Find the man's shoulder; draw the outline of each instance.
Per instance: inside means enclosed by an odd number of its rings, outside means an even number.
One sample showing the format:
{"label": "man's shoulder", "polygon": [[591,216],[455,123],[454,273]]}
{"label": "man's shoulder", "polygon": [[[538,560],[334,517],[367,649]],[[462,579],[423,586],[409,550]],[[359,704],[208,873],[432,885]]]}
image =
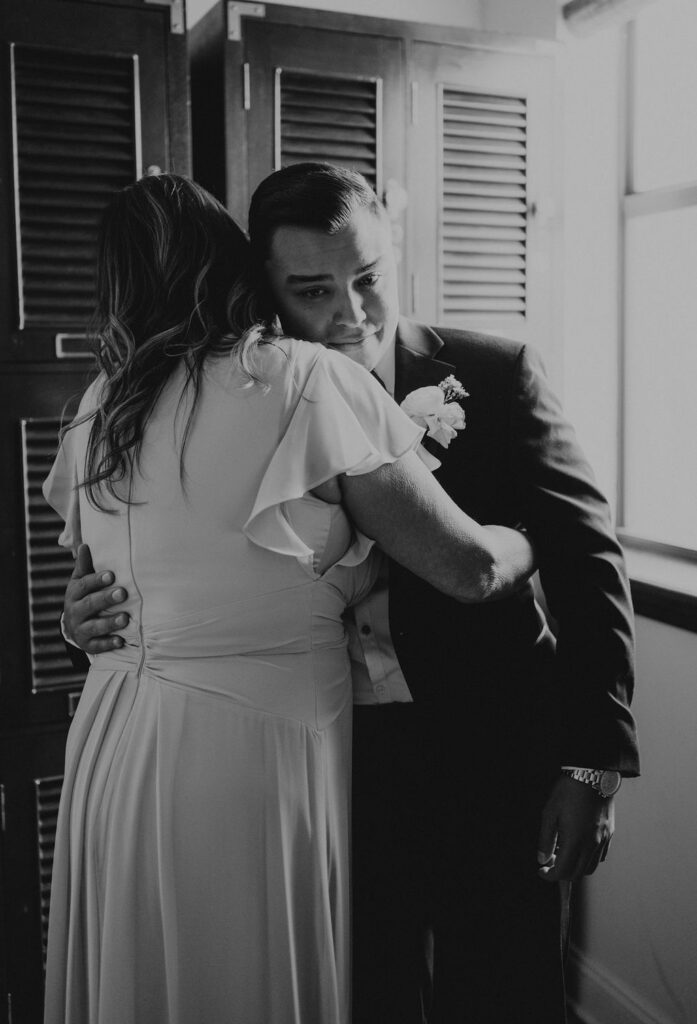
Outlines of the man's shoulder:
{"label": "man's shoulder", "polygon": [[455,363],[462,361],[494,367],[505,367],[517,362],[526,346],[522,343],[499,336],[480,332],[436,325],[432,326],[404,318],[400,318],[398,337],[402,345],[415,352]]}
{"label": "man's shoulder", "polygon": [[443,341],[442,357],[451,359],[464,358],[488,364],[501,365],[509,365],[518,361],[525,347],[523,343],[494,335],[448,327],[434,326],[430,329]]}

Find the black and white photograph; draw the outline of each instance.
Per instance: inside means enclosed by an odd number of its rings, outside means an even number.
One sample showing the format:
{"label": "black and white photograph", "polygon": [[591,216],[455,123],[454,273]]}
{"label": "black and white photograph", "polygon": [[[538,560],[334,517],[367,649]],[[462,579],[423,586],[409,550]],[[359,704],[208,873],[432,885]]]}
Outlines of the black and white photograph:
{"label": "black and white photograph", "polygon": [[697,449],[697,0],[1,0],[0,26],[0,1024],[693,1024],[697,1019]]}

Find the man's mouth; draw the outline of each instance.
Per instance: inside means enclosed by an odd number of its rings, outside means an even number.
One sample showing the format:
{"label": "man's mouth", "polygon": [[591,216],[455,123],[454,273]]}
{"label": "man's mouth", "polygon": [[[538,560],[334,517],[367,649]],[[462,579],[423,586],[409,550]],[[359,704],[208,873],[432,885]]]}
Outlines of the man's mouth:
{"label": "man's mouth", "polygon": [[372,332],[356,335],[350,335],[332,339],[329,343],[329,347],[335,347],[340,348],[344,347],[359,346],[370,339],[378,336],[378,330]]}

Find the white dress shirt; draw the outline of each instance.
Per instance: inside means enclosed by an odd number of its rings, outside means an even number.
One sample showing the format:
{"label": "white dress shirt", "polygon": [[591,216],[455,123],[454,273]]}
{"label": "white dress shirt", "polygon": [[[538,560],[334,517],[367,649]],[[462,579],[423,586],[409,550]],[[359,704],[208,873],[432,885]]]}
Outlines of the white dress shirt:
{"label": "white dress shirt", "polygon": [[[412,702],[412,697],[398,662],[390,634],[388,596],[388,564],[383,555],[382,564],[377,581],[369,595],[346,613],[344,618],[348,636],[348,646],[352,672],[354,703],[363,705],[399,702]],[[393,344],[374,369],[390,395],[394,395],[395,377],[395,348]]]}

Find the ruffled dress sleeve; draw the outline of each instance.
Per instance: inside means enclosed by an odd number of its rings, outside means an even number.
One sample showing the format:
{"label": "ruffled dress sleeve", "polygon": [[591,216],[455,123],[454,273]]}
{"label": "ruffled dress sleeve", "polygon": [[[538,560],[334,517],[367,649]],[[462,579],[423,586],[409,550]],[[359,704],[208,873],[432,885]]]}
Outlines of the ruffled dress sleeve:
{"label": "ruffled dress sleeve", "polygon": [[[58,537],[58,544],[72,551],[75,556],[82,541],[79,502],[79,485],[81,473],[80,458],[81,445],[80,436],[85,429],[89,430],[89,422],[76,427],[72,427],[63,435],[58,452],[48,476],[41,487],[45,500],[58,514],[64,522],[64,527]],[[82,398],[76,419],[78,419],[95,406],[99,383],[99,379],[89,387]],[[82,458],[84,463],[84,452]]]}
{"label": "ruffled dress sleeve", "polygon": [[[306,495],[321,484],[342,474],[361,475],[397,460],[407,452],[418,448],[424,431],[409,418],[366,370],[342,355],[315,345],[311,347],[312,362],[302,381],[301,358],[296,363],[296,377],[300,377],[299,388],[283,434],[262,479],[251,514],[244,526],[244,533],[252,542],[271,551],[296,557],[310,568],[314,554],[295,530],[284,505]],[[338,564],[356,564],[365,558],[373,542],[355,531],[355,541]],[[306,351],[308,343],[299,343]]]}

